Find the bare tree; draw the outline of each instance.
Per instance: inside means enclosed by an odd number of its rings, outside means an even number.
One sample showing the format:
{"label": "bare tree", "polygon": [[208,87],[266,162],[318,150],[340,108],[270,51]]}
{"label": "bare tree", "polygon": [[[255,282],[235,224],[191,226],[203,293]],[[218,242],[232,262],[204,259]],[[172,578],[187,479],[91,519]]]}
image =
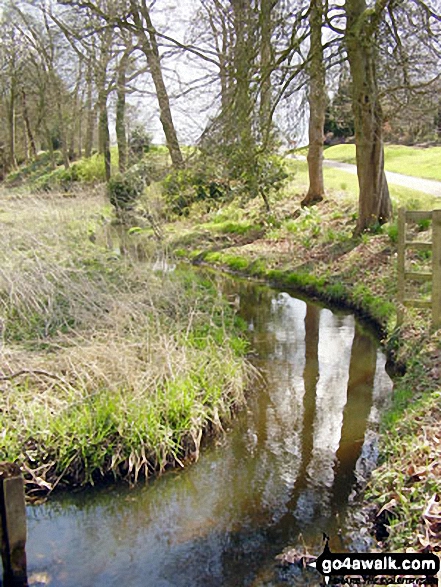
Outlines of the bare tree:
{"label": "bare tree", "polygon": [[1,89],[5,112],[7,141],[5,166],[7,170],[17,167],[16,148],[16,114],[18,105],[19,93],[19,81],[21,73],[21,65],[20,60],[21,50],[16,28],[10,23],[8,23],[4,20],[2,24],[2,38],[0,58],[2,85]]}
{"label": "bare tree", "polygon": [[327,100],[325,74],[324,53],[322,39],[323,13],[323,0],[311,0],[309,17],[310,35],[310,47],[308,59],[309,75],[309,93],[308,97],[309,107],[309,141],[308,158],[309,188],[306,196],[302,202],[302,206],[309,206],[322,200],[324,195],[323,162],[323,145],[326,104]]}
{"label": "bare tree", "polygon": [[130,0],[131,13],[135,26],[135,32],[138,38],[141,49],[145,54],[156,91],[160,112],[160,118],[172,162],[175,168],[180,168],[184,166],[184,161],[180,148],[171,112],[168,93],[165,85],[161,65],[161,61],[156,34],[147,4],[143,2],[140,3],[134,0]]}

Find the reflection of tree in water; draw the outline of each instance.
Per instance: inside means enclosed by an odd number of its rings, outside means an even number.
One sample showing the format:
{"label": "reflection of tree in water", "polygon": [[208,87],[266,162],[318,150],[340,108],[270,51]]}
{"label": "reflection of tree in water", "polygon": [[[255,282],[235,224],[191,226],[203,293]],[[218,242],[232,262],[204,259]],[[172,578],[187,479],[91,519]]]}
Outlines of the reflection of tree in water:
{"label": "reflection of tree in water", "polygon": [[272,303],[272,318],[269,326],[274,335],[275,341],[274,348],[270,358],[273,367],[267,379],[270,392],[270,401],[267,407],[264,451],[262,455],[262,463],[266,470],[266,482],[263,490],[262,499],[264,506],[271,509],[274,523],[287,511],[287,506],[297,479],[301,461],[301,442],[303,411],[303,401],[305,390],[302,374],[305,362],[305,324],[306,306],[305,302],[292,298],[286,294],[280,294]]}
{"label": "reflection of tree in water", "polygon": [[372,342],[371,337],[364,333],[360,327],[356,325],[354,340],[352,346],[348,386],[348,401],[344,413],[344,418],[340,444],[337,454],[338,467],[334,487],[334,493],[339,502],[346,503],[353,486],[355,478],[354,471],[356,461],[360,453],[367,426],[367,421],[372,402],[372,393],[376,371],[376,350]]}
{"label": "reflection of tree in water", "polygon": [[314,418],[312,447],[308,464],[306,468],[306,486],[299,495],[294,514],[297,520],[301,521],[302,525],[330,515],[332,488],[334,483],[336,454],[340,444],[343,422],[343,412],[346,405],[352,345],[354,338],[354,319],[350,316],[337,317],[328,310],[321,310],[320,316],[317,354],[318,362],[318,378],[315,395],[315,414]]}

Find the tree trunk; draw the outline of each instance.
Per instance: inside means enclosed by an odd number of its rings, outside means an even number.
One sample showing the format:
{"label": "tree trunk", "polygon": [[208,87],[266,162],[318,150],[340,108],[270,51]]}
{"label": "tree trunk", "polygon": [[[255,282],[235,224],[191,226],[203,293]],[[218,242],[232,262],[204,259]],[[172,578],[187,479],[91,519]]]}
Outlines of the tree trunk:
{"label": "tree trunk", "polygon": [[95,72],[95,80],[98,95],[97,99],[98,113],[98,137],[99,153],[103,155],[105,171],[105,179],[107,183],[110,180],[111,174],[111,163],[110,140],[108,113],[108,107],[107,103],[110,90],[108,83],[108,70],[110,50],[112,39],[112,32],[107,28],[101,41],[100,52],[98,66]]}
{"label": "tree trunk", "polygon": [[[235,92],[233,97],[232,114],[229,131],[233,142],[238,144],[239,150],[233,160],[234,165],[240,173],[245,179],[249,191],[253,196],[258,194],[257,176],[256,145],[253,134],[252,125],[252,117],[253,105],[250,88],[253,62],[253,35],[249,0],[230,0],[233,10],[233,24],[235,32],[234,61]],[[262,193],[265,205],[268,209],[269,203]]]}
{"label": "tree trunk", "polygon": [[93,102],[93,95],[92,97],[93,90],[92,63],[89,61],[86,77],[87,90],[86,99],[86,120],[85,143],[85,157],[87,158],[91,157],[93,144],[93,139],[95,123],[95,112]]}
{"label": "tree trunk", "polygon": [[77,156],[75,151],[75,144],[78,133],[78,129],[81,127],[82,121],[82,110],[81,105],[82,103],[81,88],[83,80],[82,67],[82,61],[80,61],[78,75],[74,91],[73,100],[73,112],[72,112],[70,129],[69,146],[68,150],[70,159],[74,159],[76,156],[81,157],[81,148]]}
{"label": "tree trunk", "polygon": [[101,87],[98,98],[99,116],[99,152],[104,156],[105,176],[106,181],[108,182],[111,176],[111,164],[110,141],[108,118],[107,99],[107,91]]}
{"label": "tree trunk", "polygon": [[59,135],[63,160],[63,164],[66,170],[69,169],[70,165],[68,147],[65,119],[63,111],[63,97],[60,85],[62,81],[57,78],[56,71],[52,69],[50,72],[50,78],[52,86],[54,89],[54,95],[56,103],[56,110]]}
{"label": "tree trunk", "polygon": [[8,136],[8,159],[7,166],[8,170],[11,169],[15,169],[17,166],[16,155],[16,124],[15,95],[15,88],[13,82],[11,82],[11,88],[7,105],[7,114]]}
{"label": "tree trunk", "polygon": [[272,55],[272,46],[271,41],[273,29],[272,16],[272,11],[276,2],[273,0],[261,0],[260,19],[261,38],[260,57],[261,82],[260,85],[260,110],[259,114],[260,120],[260,133],[262,141],[266,143],[270,133],[271,117],[271,83]]}
{"label": "tree trunk", "polygon": [[310,114],[309,121],[309,145],[307,158],[309,178],[309,188],[306,196],[302,202],[302,206],[309,206],[321,201],[324,196],[323,161],[323,137],[326,107],[325,72],[323,57],[322,33],[323,11],[323,0],[311,0],[309,21],[310,21],[309,81],[309,94],[308,98]]}
{"label": "tree trunk", "polygon": [[231,84],[227,54],[228,48],[228,32],[224,23],[222,30],[222,46],[218,56],[220,68],[219,72],[221,85],[221,98],[222,118],[225,120],[228,116],[231,105]]}
{"label": "tree trunk", "polygon": [[116,124],[115,127],[118,148],[119,162],[119,170],[122,174],[126,171],[127,165],[127,154],[128,152],[126,126],[125,122],[126,100],[126,72],[131,48],[128,48],[121,58],[118,69],[117,82]]}
{"label": "tree trunk", "polygon": [[39,86],[39,106],[38,104],[39,112],[37,122],[37,130],[41,126],[43,127],[44,145],[49,152],[51,165],[52,170],[56,168],[56,163],[52,139],[52,135],[48,123],[49,118],[48,113],[47,102],[46,104],[47,96],[46,85],[42,82]]}
{"label": "tree trunk", "polygon": [[31,157],[35,158],[37,154],[37,151],[34,137],[30,123],[29,114],[27,106],[27,102],[25,90],[23,88],[21,93],[22,99],[23,117],[25,125],[26,133],[28,140],[30,149],[30,153]]}
{"label": "tree trunk", "polygon": [[435,126],[436,136],[439,141],[441,138],[441,101],[439,101],[438,105],[437,114],[435,120]]}
{"label": "tree trunk", "polygon": [[352,79],[352,105],[354,117],[356,149],[357,172],[359,184],[359,216],[354,234],[359,234],[373,226],[387,222],[391,218],[392,212],[390,196],[384,170],[383,124],[382,111],[378,96],[375,62],[375,40],[379,15],[378,12],[373,13],[367,8],[365,0],[347,0],[345,6],[347,18],[346,33],[346,44]]}
{"label": "tree trunk", "polygon": [[52,139],[52,135],[47,123],[47,119],[45,117],[43,121],[44,134],[47,145],[47,148],[49,152],[51,164],[51,168],[54,170],[55,169],[57,165],[55,157],[54,149]]}
{"label": "tree trunk", "polygon": [[[160,111],[160,119],[165,135],[167,147],[169,151],[173,166],[178,169],[184,167],[184,163],[172,117],[168,95],[163,78],[158,47],[155,32],[146,3],[143,3],[141,7],[133,0],[131,0],[131,7],[139,39],[141,43],[141,47],[146,57],[155,88]],[[146,24],[146,30],[142,22],[141,15]],[[147,29],[148,37],[146,34]]]}

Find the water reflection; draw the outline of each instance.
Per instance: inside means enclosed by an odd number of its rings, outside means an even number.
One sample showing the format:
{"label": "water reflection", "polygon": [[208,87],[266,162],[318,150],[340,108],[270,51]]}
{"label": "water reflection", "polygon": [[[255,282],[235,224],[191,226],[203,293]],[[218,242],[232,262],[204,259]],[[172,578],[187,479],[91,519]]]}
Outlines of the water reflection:
{"label": "water reflection", "polygon": [[332,314],[329,310],[324,309],[320,312],[317,356],[318,364],[318,380],[315,392],[315,409],[312,448],[308,465],[306,469],[306,489],[300,494],[294,516],[305,523],[317,522],[317,519],[331,514],[331,491],[333,486],[337,453],[340,443],[343,420],[343,412],[347,402],[350,359],[355,327],[352,316],[347,316],[342,319]]}
{"label": "water reflection", "polygon": [[374,424],[391,384],[384,370],[384,357],[379,353],[373,340],[349,315],[339,314],[267,288],[227,282],[218,283],[226,294],[238,296],[239,312],[248,323],[257,365],[265,373],[259,388],[253,391],[248,404],[220,445],[205,450],[199,462],[183,472],[170,474],[134,490],[120,487],[63,497],[42,506],[30,508],[28,560],[31,572],[48,572],[52,585],[67,587],[124,585],[128,587],[155,586],[256,586],[285,584],[274,571],[274,556],[287,545],[299,543],[300,533],[308,543],[320,542],[322,530],[336,536],[340,526],[344,527],[344,510],[357,473],[372,455],[364,433]]}

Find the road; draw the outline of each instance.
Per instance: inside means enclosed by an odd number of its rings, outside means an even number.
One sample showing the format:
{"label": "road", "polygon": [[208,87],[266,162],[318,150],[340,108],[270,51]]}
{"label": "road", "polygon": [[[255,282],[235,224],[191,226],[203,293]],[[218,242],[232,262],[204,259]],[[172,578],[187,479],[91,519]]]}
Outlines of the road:
{"label": "road", "polygon": [[[386,171],[386,176],[388,183],[398,185],[422,192],[437,197],[441,197],[441,182],[439,181],[420,178],[405,175],[393,172]],[[324,165],[344,171],[353,174],[357,173],[356,165],[341,162],[327,159],[324,159]],[[306,157],[300,156],[299,155],[292,158],[300,160],[306,160]]]}

